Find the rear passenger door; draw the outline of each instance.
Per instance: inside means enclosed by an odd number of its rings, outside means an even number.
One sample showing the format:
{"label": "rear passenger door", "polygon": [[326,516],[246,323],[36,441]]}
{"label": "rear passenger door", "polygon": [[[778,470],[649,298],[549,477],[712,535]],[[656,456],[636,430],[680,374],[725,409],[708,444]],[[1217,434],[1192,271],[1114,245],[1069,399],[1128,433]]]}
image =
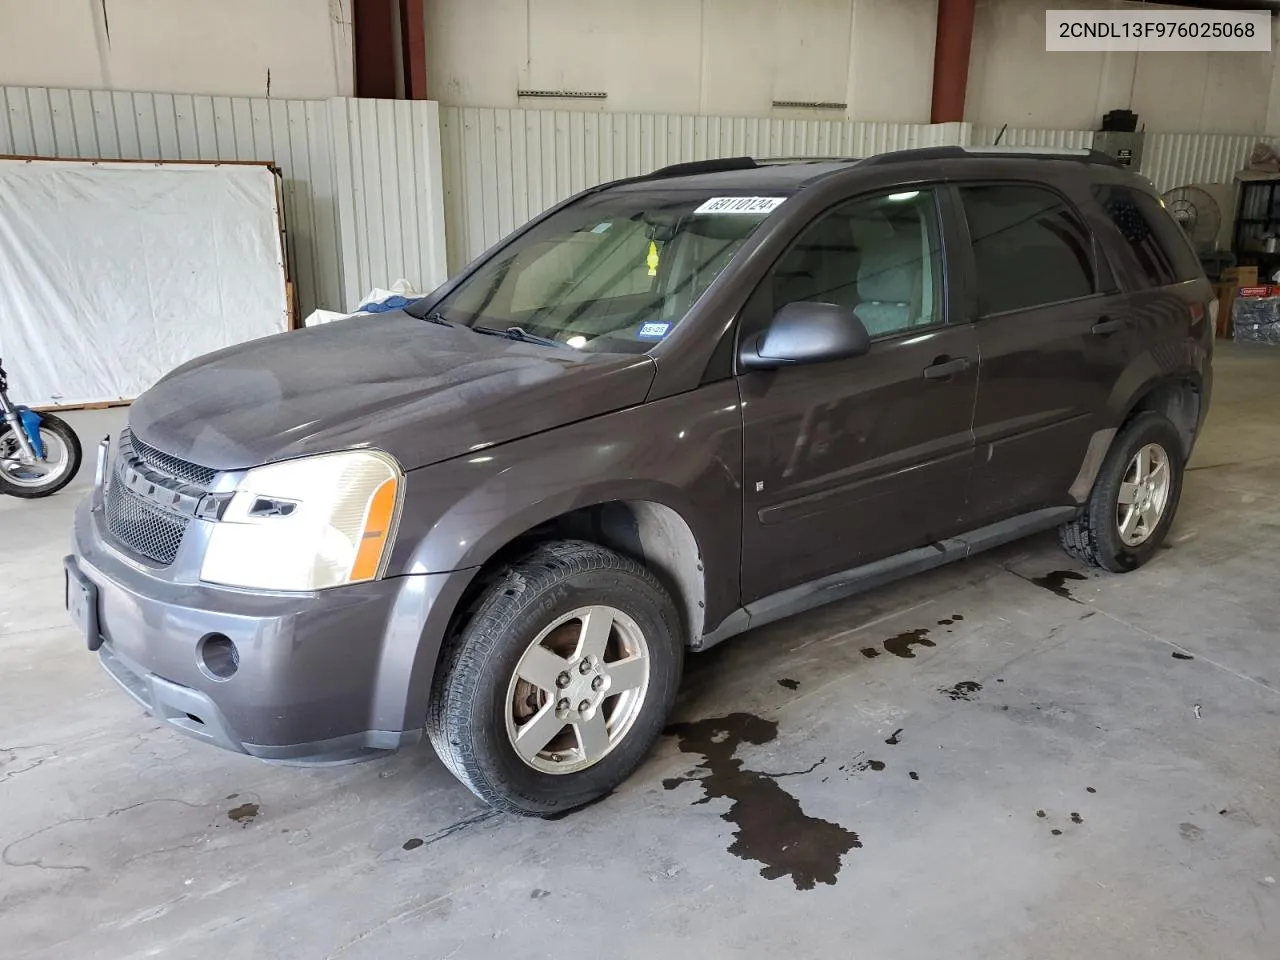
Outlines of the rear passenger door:
{"label": "rear passenger door", "polygon": [[1099,259],[1097,245],[1084,217],[1064,195],[1040,183],[963,183],[958,186],[959,205],[969,237],[971,304],[980,355],[979,386],[974,418],[975,462],[969,509],[975,527],[1036,509],[1073,503],[1068,492],[1080,470],[1092,435],[1108,426],[1107,400],[1127,361],[1125,303]]}

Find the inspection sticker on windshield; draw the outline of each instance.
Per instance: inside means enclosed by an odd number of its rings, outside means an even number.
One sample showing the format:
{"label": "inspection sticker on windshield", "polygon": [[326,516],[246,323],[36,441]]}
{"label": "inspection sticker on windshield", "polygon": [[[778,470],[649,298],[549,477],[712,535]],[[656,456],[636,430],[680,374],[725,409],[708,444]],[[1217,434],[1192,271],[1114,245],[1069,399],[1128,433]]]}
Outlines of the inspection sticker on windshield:
{"label": "inspection sticker on windshield", "polygon": [[643,324],[640,330],[637,334],[637,338],[644,339],[661,340],[666,336],[672,325],[670,322],[649,322]]}
{"label": "inspection sticker on windshield", "polygon": [[784,197],[740,197],[717,197],[709,199],[695,210],[694,214],[763,214],[771,212],[788,199]]}

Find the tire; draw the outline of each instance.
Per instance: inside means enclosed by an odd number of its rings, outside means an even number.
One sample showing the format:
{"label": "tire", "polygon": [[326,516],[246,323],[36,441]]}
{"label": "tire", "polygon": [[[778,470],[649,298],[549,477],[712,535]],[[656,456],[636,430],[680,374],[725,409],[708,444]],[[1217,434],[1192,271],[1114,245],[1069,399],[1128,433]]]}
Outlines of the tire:
{"label": "tire", "polygon": [[[76,433],[64,420],[51,414],[41,414],[40,433],[48,448],[50,438],[60,444],[65,451],[67,460],[65,466],[42,483],[18,482],[9,477],[0,468],[0,494],[7,494],[14,497],[28,499],[47,497],[61,490],[71,482],[78,472],[82,461],[82,449]],[[0,435],[0,444],[5,440],[4,435]]]}
{"label": "tire", "polygon": [[[1076,518],[1059,528],[1059,540],[1065,552],[1076,560],[1114,572],[1128,572],[1146,563],[1164,540],[1176,511],[1183,483],[1184,458],[1181,438],[1171,422],[1156,412],[1144,412],[1131,419],[1118,433],[1104,461],[1089,498]],[[1158,512],[1158,520],[1149,525],[1142,521],[1129,537],[1142,536],[1141,542],[1127,542],[1120,523],[1129,512],[1121,513],[1120,495],[1130,496],[1124,487],[1138,453],[1154,448],[1162,452],[1169,475],[1167,488]]]}
{"label": "tire", "polygon": [[[650,572],[634,561],[598,545],[577,540],[546,542],[497,573],[480,596],[469,617],[446,643],[434,679],[426,727],[430,741],[449,770],[479,798],[498,809],[525,816],[547,816],[570,811],[607,795],[633,772],[658,738],[677,694],[684,652],[680,619],[670,597]],[[607,650],[597,658],[602,630],[588,631],[587,623],[606,624]],[[542,735],[558,730],[536,753]],[[537,686],[521,677],[525,675],[545,678]],[[516,751],[519,738],[529,760]],[[598,758],[589,761],[587,741]],[[583,659],[600,661],[589,670]],[[548,661],[547,651],[562,658]]]}

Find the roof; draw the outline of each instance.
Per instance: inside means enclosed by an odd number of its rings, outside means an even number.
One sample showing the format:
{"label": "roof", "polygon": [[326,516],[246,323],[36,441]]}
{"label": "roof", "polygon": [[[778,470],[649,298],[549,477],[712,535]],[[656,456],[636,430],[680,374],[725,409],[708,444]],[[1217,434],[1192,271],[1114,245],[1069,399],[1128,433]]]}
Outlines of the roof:
{"label": "roof", "polygon": [[662,189],[769,191],[792,193],[809,183],[836,173],[864,166],[880,166],[898,163],[963,159],[1073,161],[1079,163],[1119,166],[1114,159],[1098,151],[1034,147],[974,147],[944,146],[895,151],[866,158],[786,158],[757,160],[748,156],[681,163],[661,168],[647,175],[604,185],[611,188],[640,191],[660,184]]}
{"label": "roof", "polygon": [[707,161],[662,168],[647,176],[621,182],[618,188],[641,190],[660,184],[662,189],[717,190],[772,190],[794,192],[807,183],[840,170],[846,170],[858,161],[842,159],[783,161],[756,161],[749,158],[734,158],[724,161]]}

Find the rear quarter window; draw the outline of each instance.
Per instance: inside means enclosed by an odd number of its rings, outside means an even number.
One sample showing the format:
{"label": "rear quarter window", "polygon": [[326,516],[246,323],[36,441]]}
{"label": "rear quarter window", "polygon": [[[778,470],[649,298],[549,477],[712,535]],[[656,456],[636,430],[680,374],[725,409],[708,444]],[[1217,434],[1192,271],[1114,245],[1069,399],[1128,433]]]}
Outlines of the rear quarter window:
{"label": "rear quarter window", "polygon": [[1132,255],[1138,269],[1138,279],[1147,287],[1164,286],[1199,277],[1202,273],[1202,267],[1188,237],[1156,197],[1142,191],[1122,186],[1107,185],[1094,187],[1093,193],[1097,201],[1119,232]]}

